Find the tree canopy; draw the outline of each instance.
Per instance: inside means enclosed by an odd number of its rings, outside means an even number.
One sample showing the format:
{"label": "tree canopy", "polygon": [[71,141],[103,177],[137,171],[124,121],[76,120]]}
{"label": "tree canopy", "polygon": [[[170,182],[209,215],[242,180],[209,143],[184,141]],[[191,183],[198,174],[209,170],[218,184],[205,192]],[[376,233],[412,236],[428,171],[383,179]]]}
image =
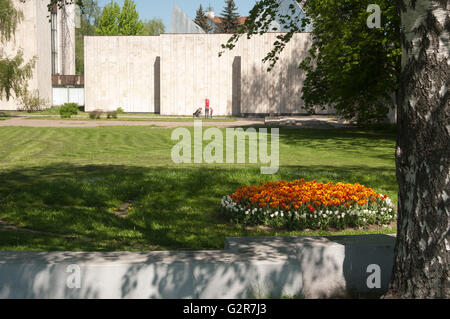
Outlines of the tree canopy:
{"label": "tree canopy", "polygon": [[98,23],[95,29],[97,35],[111,36],[118,35],[142,35],[144,31],[144,23],[139,19],[139,15],[136,9],[136,6],[133,0],[125,0],[122,8],[113,0],[111,2],[104,7],[103,11],[98,20]]}
{"label": "tree canopy", "polygon": [[[368,28],[367,23],[370,13],[366,11],[371,0],[309,0],[302,6],[307,16],[301,23],[293,19],[297,16],[295,6],[290,6],[291,14],[282,16],[280,22],[290,31],[278,36],[273,48],[262,61],[269,62],[268,71],[273,68],[285,46],[296,32],[301,32],[309,22],[312,26],[312,44],[307,58],[299,62],[299,67],[307,73],[302,94],[306,109],[312,112],[316,106],[333,106],[344,118],[353,119],[360,123],[364,123],[384,120],[390,108],[394,107],[393,98],[397,90],[400,71],[400,17],[393,0],[378,0],[382,12],[380,28]],[[251,37],[258,34],[269,32],[270,23],[275,19],[279,5],[276,0],[261,0],[254,6],[244,24],[236,31],[223,48],[232,49],[241,36]]]}
{"label": "tree canopy", "polygon": [[154,18],[156,19],[152,19],[143,21],[144,27],[144,29],[142,35],[151,36],[157,36],[165,32],[165,26],[163,22],[160,18]]}
{"label": "tree canopy", "polygon": [[219,32],[226,33],[234,33],[238,31],[238,28],[240,24],[238,18],[239,18],[239,14],[237,12],[237,8],[233,0],[226,0],[226,5],[220,16],[221,20],[221,21],[218,26],[218,28]]}
{"label": "tree canopy", "polygon": [[200,4],[199,10],[198,8],[196,12],[196,17],[194,21],[197,25],[198,25],[207,33],[209,33],[211,30],[210,26],[208,23],[207,18],[203,9],[202,5]]}

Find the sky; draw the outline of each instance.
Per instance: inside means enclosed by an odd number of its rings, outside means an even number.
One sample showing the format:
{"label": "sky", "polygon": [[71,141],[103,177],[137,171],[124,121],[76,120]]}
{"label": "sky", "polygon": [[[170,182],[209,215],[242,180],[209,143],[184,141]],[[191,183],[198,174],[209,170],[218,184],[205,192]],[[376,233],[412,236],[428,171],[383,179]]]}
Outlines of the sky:
{"label": "sky", "polygon": [[[146,19],[161,18],[165,25],[166,32],[169,31],[171,16],[174,4],[177,4],[187,15],[193,19],[195,18],[196,11],[199,7],[201,3],[204,9],[210,5],[215,11],[215,15],[220,15],[225,5],[225,0],[134,0],[141,19],[144,20]],[[234,0],[239,12],[240,16],[247,16],[251,8],[252,8],[256,0]],[[102,8],[112,0],[97,0],[100,7]],[[122,6],[124,0],[114,0]]]}

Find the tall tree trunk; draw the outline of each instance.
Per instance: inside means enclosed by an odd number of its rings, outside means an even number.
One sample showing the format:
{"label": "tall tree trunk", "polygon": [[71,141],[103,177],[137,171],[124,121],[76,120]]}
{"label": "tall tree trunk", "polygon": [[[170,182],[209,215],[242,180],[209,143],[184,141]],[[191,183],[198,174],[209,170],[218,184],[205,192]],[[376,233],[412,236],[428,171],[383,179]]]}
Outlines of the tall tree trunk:
{"label": "tall tree trunk", "polygon": [[450,298],[449,254],[450,250],[449,225],[450,213],[449,205],[450,189],[450,116],[449,99],[450,71],[449,49],[450,23],[450,5],[448,0],[399,0],[402,23],[402,73],[399,93],[398,114],[398,133],[396,155],[397,179],[399,187],[398,210],[398,230],[392,279],[386,297],[401,298]]}

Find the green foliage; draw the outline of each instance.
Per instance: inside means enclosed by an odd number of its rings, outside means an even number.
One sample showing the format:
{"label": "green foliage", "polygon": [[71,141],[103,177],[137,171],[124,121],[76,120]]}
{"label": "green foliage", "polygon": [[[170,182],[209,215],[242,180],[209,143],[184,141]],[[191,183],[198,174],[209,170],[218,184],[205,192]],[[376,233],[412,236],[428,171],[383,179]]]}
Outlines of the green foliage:
{"label": "green foliage", "polygon": [[233,0],[225,0],[226,4],[221,16],[221,22],[218,26],[218,30],[223,33],[234,33],[238,31],[239,25],[240,25],[238,20],[239,16],[237,12],[237,8]]}
{"label": "green foliage", "polygon": [[164,33],[165,32],[165,28],[164,24],[162,20],[158,18],[158,19],[145,20],[143,23],[144,27],[142,34],[142,35],[149,36],[157,36]]}
{"label": "green foliage", "polygon": [[144,30],[144,26],[142,22],[139,18],[139,14],[136,10],[136,6],[133,0],[125,0],[119,16],[118,23],[120,35],[142,35]]}
{"label": "green foliage", "polygon": [[123,114],[124,112],[123,108],[119,107],[116,109],[116,112],[119,114]]}
{"label": "green foliage", "polygon": [[98,24],[95,28],[97,35],[109,36],[120,35],[142,35],[144,32],[144,23],[139,19],[139,15],[136,10],[136,6],[133,0],[125,0],[122,9],[115,1],[111,0],[109,4],[105,6],[101,15],[98,20]]}
{"label": "green foliage", "polygon": [[52,107],[45,110],[41,112],[40,113],[40,114],[44,114],[59,115],[60,113],[61,106],[54,106],[56,107]]}
{"label": "green foliage", "polygon": [[84,11],[86,2],[89,2],[89,0],[50,0],[47,6],[48,7],[48,11],[51,12],[54,5],[60,8],[67,5],[74,4],[74,3],[80,8],[82,12]]}
{"label": "green foliage", "polygon": [[[308,0],[303,7],[308,18],[304,19],[301,27],[297,27],[295,10],[292,6],[291,15],[283,17],[285,27],[289,29],[287,33],[277,36],[273,50],[262,60],[269,63],[268,72],[272,69],[286,45],[295,33],[301,31],[308,23],[312,23],[312,46],[309,51],[310,56],[299,62],[301,67],[306,73],[302,97],[305,102],[305,106],[311,113],[316,106],[324,107],[333,106],[344,118],[354,120],[360,124],[383,121],[391,107],[393,107],[392,96],[396,93],[400,72],[401,51],[400,46],[400,17],[393,0],[379,0],[375,2],[381,7],[382,19],[381,28],[370,28],[366,25],[369,14],[366,7],[374,1],[368,0]],[[249,37],[271,31],[268,26],[273,21],[279,7],[276,0],[261,0],[253,7],[246,22],[221,48],[232,49],[240,37],[245,34]]]}
{"label": "green foliage", "polygon": [[200,3],[200,6],[198,10],[196,12],[196,17],[194,21],[197,25],[198,25],[207,33],[211,32],[211,28],[207,21],[207,18],[203,9],[202,5]]}
{"label": "green foliage", "polygon": [[24,89],[23,87],[19,96],[20,110],[31,112],[39,111],[47,107],[49,102],[45,100],[40,98],[38,90],[29,91],[26,85]]}
{"label": "green foliage", "polygon": [[392,0],[378,0],[384,20],[381,28],[367,28],[367,19],[369,15],[366,10],[371,1],[367,0],[352,1],[346,0],[322,0],[306,2],[306,13],[312,19],[314,28],[312,33],[314,41],[310,51],[311,57],[301,62],[300,67],[307,72],[303,96],[306,105],[311,108],[315,105],[323,106],[332,105],[345,119],[353,119],[360,123],[382,122],[393,105],[392,96],[397,89],[400,72],[400,60],[401,56],[400,41],[400,17]]}
{"label": "green foliage", "polygon": [[108,36],[119,35],[119,24],[118,22],[120,14],[120,7],[115,1],[111,0],[111,2],[105,6],[98,20],[98,23],[95,29],[96,34],[99,35]]}
{"label": "green foliage", "polygon": [[26,91],[27,82],[29,78],[31,78],[33,69],[34,69],[36,62],[36,57],[32,58],[29,62],[25,63],[23,56],[23,51],[19,50],[15,56],[11,58],[0,58],[0,98],[4,97],[9,100],[13,92],[16,97],[20,97],[22,93]]}
{"label": "green foliage", "polygon": [[103,114],[103,111],[99,110],[95,110],[91,112],[89,112],[89,118],[92,119],[100,119],[102,114]]}
{"label": "green foliage", "polygon": [[112,119],[110,118],[117,119],[117,113],[118,115],[117,111],[110,111],[106,112],[107,119]]}
{"label": "green foliage", "polygon": [[61,118],[69,118],[73,115],[77,115],[78,113],[79,107],[77,103],[65,103],[60,109],[60,114]]}
{"label": "green foliage", "polygon": [[23,13],[15,9],[13,4],[11,0],[0,0],[0,42],[9,41],[14,34],[18,24],[23,18]]}

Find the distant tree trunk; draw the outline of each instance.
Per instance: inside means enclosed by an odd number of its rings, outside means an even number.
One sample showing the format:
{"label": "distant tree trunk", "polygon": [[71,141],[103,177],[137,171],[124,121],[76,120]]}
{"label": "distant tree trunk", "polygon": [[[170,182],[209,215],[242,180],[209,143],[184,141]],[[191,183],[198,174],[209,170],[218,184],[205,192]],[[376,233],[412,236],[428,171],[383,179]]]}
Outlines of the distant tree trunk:
{"label": "distant tree trunk", "polygon": [[450,121],[449,95],[450,77],[449,43],[450,25],[450,5],[448,0],[399,0],[402,23],[402,74],[400,83],[398,107],[398,133],[396,155],[397,179],[399,187],[398,210],[398,230],[392,279],[386,297],[399,298],[450,298],[449,254],[450,250],[449,225],[450,213]]}

